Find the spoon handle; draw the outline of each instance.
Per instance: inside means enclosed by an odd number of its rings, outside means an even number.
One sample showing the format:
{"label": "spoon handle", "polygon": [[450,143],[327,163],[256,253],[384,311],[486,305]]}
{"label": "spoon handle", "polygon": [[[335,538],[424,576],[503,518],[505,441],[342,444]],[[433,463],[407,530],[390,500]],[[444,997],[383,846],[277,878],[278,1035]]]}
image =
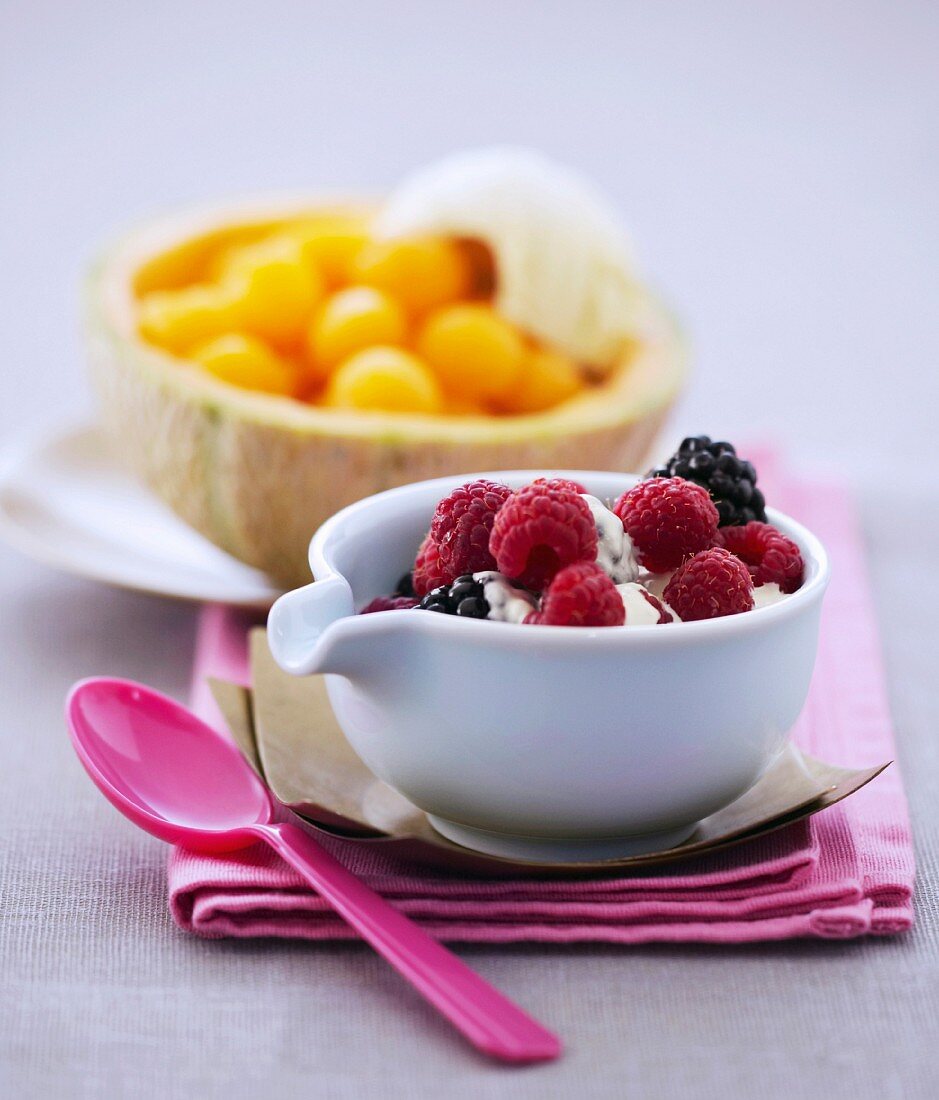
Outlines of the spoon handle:
{"label": "spoon handle", "polygon": [[269,844],[378,952],[481,1051],[500,1060],[520,1063],[554,1059],[561,1053],[560,1040],[495,989],[460,960],[362,882],[300,827],[286,821],[252,827],[252,831]]}

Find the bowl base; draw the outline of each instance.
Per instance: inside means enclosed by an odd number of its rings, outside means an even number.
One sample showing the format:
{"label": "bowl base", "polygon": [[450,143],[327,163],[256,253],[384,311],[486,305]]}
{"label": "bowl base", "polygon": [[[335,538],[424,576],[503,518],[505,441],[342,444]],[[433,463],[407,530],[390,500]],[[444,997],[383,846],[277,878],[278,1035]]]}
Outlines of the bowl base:
{"label": "bowl base", "polygon": [[697,823],[663,831],[618,837],[583,837],[579,838],[537,837],[498,833],[477,829],[428,814],[428,819],[435,830],[447,839],[461,846],[484,854],[545,864],[587,862],[608,859],[616,859],[668,850],[688,839],[695,830]]}

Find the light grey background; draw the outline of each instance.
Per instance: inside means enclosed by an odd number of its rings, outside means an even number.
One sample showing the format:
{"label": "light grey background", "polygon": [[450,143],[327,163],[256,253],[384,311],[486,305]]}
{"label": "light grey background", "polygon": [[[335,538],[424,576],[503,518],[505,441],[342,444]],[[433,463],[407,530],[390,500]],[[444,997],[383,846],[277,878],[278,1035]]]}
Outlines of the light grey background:
{"label": "light grey background", "polygon": [[939,491],[936,487],[939,134],[939,7],[906,3],[283,3],[52,3],[0,2],[0,437],[50,413],[79,414],[89,406],[77,328],[77,279],[95,246],[119,227],[171,205],[267,189],[385,187],[412,166],[467,144],[519,140],[581,167],[614,195],[632,226],[647,273],[677,302],[695,339],[697,374],[674,428],[780,439],[802,464],[836,464],[853,476],[863,505],[899,741],[917,837],[920,878],[917,930],[899,941],[714,948],[465,949],[474,966],[564,1034],[570,1051],[560,1066],[513,1072],[480,1063],[364,948],[196,941],[176,931],[165,912],[163,849],[122,822],[89,785],[67,747],[59,711],[67,685],[81,675],[108,672],[140,678],[179,696],[186,692],[193,610],[59,576],[0,549],[0,1092],[15,1096],[427,1096],[924,1097],[937,1095],[939,742],[935,679]]}

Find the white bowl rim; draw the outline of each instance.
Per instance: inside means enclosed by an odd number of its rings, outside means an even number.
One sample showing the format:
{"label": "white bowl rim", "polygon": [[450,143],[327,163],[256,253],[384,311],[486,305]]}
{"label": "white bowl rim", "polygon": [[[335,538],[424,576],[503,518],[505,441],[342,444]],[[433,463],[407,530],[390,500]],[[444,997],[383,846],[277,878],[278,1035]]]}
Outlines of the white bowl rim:
{"label": "white bowl rim", "polygon": [[[339,619],[328,628],[331,633],[353,623],[357,634],[381,634],[390,631],[426,632],[509,649],[536,642],[551,649],[574,646],[582,650],[660,646],[682,648],[754,632],[761,633],[820,599],[830,579],[830,562],[822,542],[804,526],[776,509],[766,508],[768,521],[779,527],[801,547],[809,575],[802,587],[778,602],[740,614],[698,621],[614,627],[572,627],[537,624],[498,623],[436,614],[413,615],[410,608],[363,616],[355,614]],[[316,581],[343,574],[324,552],[324,546],[350,518],[375,506],[377,502],[439,487],[441,498],[454,487],[481,478],[525,484],[539,477],[565,477],[588,484],[597,478],[620,478],[634,483],[643,478],[642,474],[593,470],[527,470],[522,469],[459,474],[414,482],[365,497],[334,514],[319,527],[310,543],[310,563]]]}

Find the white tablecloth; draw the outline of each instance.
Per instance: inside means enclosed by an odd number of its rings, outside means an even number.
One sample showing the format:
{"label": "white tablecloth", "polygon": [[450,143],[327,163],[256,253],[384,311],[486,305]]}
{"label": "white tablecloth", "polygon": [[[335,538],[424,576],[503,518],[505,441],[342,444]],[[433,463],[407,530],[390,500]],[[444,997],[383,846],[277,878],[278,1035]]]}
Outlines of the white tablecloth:
{"label": "white tablecloth", "polygon": [[918,927],[897,941],[766,945],[739,949],[498,948],[461,951],[481,972],[563,1034],[569,1051],[559,1065],[514,1071],[482,1063],[370,952],[361,947],[199,941],[177,932],[165,911],[163,848],[117,817],[83,775],[64,737],[61,701],[70,682],[94,672],[134,677],[184,697],[195,614],[190,608],[59,576],[0,547],[0,1091],[4,1096],[321,1097],[929,1097],[938,1095],[939,921],[939,718],[935,685],[939,492],[935,480],[939,395],[936,327],[939,167],[936,138],[938,9],[932,4],[606,4],[340,5],[204,3],[68,5],[46,1],[0,9],[0,206],[4,239],[0,437],[51,411],[73,412],[88,404],[75,325],[77,274],[95,243],[117,225],[171,203],[267,188],[387,185],[411,165],[465,143],[521,139],[581,166],[612,192],[633,223],[647,269],[681,306],[696,341],[698,372],[674,430],[780,438],[803,464],[835,462],[853,474],[864,510],[902,765],[908,786],[919,860]]}

